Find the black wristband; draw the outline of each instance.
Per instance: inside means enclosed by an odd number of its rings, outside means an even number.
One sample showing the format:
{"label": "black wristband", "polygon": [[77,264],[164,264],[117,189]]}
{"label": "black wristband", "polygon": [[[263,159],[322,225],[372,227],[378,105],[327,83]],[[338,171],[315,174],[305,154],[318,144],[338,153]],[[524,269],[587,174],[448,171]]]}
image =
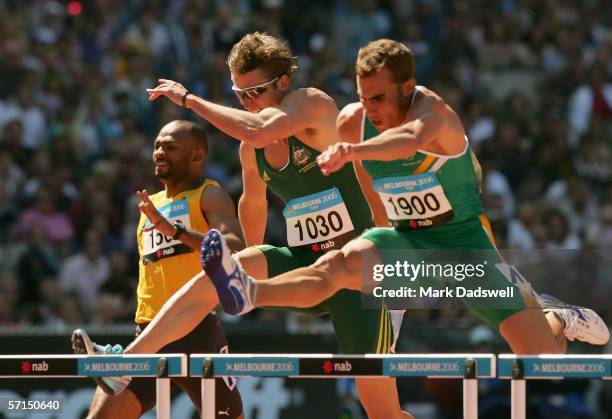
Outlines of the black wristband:
{"label": "black wristband", "polygon": [[187,108],[188,109],[186,102],[187,96],[191,94],[192,93],[188,90],[186,90],[182,97],[182,104],[183,108]]}
{"label": "black wristband", "polygon": [[178,240],[182,234],[186,232],[185,226],[179,221],[177,220],[178,221],[174,221],[172,225],[175,227],[176,231],[172,238],[174,240]]}

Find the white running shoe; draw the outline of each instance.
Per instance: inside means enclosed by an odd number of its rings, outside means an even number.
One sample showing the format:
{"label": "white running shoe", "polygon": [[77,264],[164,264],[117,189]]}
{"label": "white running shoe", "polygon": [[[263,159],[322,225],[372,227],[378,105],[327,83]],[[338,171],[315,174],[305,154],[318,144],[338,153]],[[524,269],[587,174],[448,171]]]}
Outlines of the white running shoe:
{"label": "white running shoe", "polygon": [[553,312],[562,320],[565,325],[564,334],[569,341],[579,340],[594,345],[605,345],[609,340],[610,336],[610,332],[607,326],[600,316],[592,310],[587,308],[571,305],[563,302],[552,296],[545,294],[540,294],[536,297],[544,313]]}
{"label": "white running shoe", "polygon": [[[72,347],[75,354],[104,355],[119,355],[123,353],[123,349],[121,345],[116,345],[112,346],[108,344],[104,346],[94,343],[83,329],[77,329],[73,331],[71,338]],[[118,395],[124,390],[131,381],[131,377],[92,377],[98,386],[106,393],[110,395]]]}

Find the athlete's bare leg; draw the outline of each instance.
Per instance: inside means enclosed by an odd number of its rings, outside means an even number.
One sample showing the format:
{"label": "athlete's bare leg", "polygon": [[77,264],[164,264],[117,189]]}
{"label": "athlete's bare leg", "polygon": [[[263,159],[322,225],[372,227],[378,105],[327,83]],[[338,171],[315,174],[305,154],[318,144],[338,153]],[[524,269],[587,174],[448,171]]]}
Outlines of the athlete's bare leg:
{"label": "athlete's bare leg", "polygon": [[114,396],[106,394],[100,387],[96,387],[95,393],[91,403],[87,419],[113,419],[117,418],[136,419],[140,417],[142,408],[138,399],[129,389],[124,390],[121,394]]}
{"label": "athlete's bare leg", "polygon": [[[213,310],[218,303],[217,296],[214,288],[204,271],[190,280],[165,303],[160,311],[139,336],[125,349],[124,353],[156,353],[164,346],[183,337],[193,330],[202,320],[205,316]],[[264,254],[256,248],[248,248],[234,255],[248,273],[248,274],[257,279],[263,279],[267,277],[267,264]]]}
{"label": "athlete's bare leg", "polygon": [[[342,289],[347,289],[361,291],[361,269],[368,269],[361,262],[361,258],[370,258],[370,266],[379,262],[380,259],[372,242],[365,239],[355,239],[346,245],[343,249],[330,252],[319,258],[314,264],[278,275],[265,281],[257,281],[256,298],[255,303],[257,307],[272,306],[287,306],[303,308],[312,307],[329,298]],[[360,256],[351,256],[347,260],[346,255],[358,254]],[[352,267],[345,265],[350,259]]]}
{"label": "athlete's bare leg", "polygon": [[[368,418],[384,418],[391,417],[401,419],[415,419],[410,413],[403,411],[399,411],[400,407],[399,399],[397,393],[396,378],[362,378],[356,380],[356,385],[359,393],[360,399],[366,411]],[[376,398],[376,394],[386,394],[385,398],[381,397]],[[367,405],[364,398],[368,398]]]}
{"label": "athlete's bare leg", "polygon": [[521,311],[511,316],[500,323],[499,328],[500,333],[508,343],[515,354],[559,354],[565,352],[566,345],[560,344],[558,339],[553,334],[551,324],[540,308],[533,308]]}
{"label": "athlete's bare leg", "polygon": [[189,281],[170,298],[166,302],[151,322],[125,350],[125,354],[136,353],[156,353],[164,346],[183,337],[192,331],[217,304],[217,298],[212,285],[204,273],[200,273]]}

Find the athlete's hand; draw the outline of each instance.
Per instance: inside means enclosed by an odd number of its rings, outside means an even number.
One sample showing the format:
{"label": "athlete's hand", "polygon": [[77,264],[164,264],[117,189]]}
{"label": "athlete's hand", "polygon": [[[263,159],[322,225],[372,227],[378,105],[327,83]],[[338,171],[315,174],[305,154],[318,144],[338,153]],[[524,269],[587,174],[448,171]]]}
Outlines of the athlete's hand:
{"label": "athlete's hand", "polygon": [[148,97],[151,102],[155,100],[161,96],[165,96],[177,105],[182,107],[182,102],[183,96],[188,90],[181,84],[177,82],[171,80],[163,79],[158,79],[159,85],[156,87],[151,89],[147,89]]}
{"label": "athlete's hand", "polygon": [[340,142],[330,146],[317,157],[317,162],[322,172],[326,176],[339,170],[347,163],[351,161],[352,147],[352,143]]}
{"label": "athlete's hand", "polygon": [[136,193],[140,201],[138,205],[139,210],[148,218],[151,224],[150,226],[144,229],[144,231],[150,231],[156,229],[156,225],[159,225],[165,219],[161,214],[156,208],[150,199],[146,190],[138,191]]}

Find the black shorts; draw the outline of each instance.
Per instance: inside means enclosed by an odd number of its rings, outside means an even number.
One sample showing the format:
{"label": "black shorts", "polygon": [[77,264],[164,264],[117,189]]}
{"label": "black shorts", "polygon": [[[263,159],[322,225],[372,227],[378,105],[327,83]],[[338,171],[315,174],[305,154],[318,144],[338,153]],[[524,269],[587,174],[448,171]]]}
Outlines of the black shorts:
{"label": "black shorts", "polygon": [[[228,353],[228,343],[220,324],[215,315],[209,314],[186,336],[163,347],[158,353]],[[242,402],[236,384],[236,380],[232,378],[216,378],[216,412],[223,412],[219,418],[226,419],[235,419],[242,413]],[[155,378],[134,377],[127,388],[138,398],[143,414],[155,406],[156,392]],[[187,393],[196,407],[201,413],[201,378],[171,378],[173,392],[177,390],[177,386]],[[137,325],[136,336],[148,325]]]}

